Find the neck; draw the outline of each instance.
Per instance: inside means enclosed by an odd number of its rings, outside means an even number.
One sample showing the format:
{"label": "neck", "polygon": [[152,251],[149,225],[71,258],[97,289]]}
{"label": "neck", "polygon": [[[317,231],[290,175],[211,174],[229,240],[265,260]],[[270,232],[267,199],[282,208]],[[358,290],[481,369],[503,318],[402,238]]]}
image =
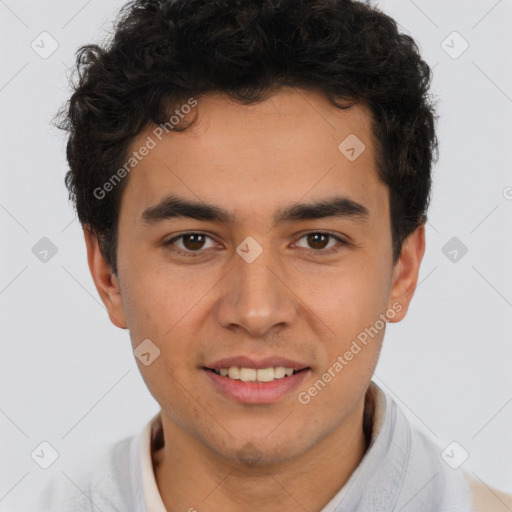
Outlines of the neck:
{"label": "neck", "polygon": [[[161,415],[163,431],[154,443],[153,463],[156,481],[167,511],[172,512],[180,510],[206,510],[232,512],[247,509],[257,512],[294,512],[298,510],[320,511],[345,484],[360,462],[368,446],[371,434],[372,403],[362,401],[355,412],[337,428],[311,448],[293,459],[270,465],[246,465],[223,458],[183,430],[164,414]],[[164,439],[176,440],[164,444]]]}

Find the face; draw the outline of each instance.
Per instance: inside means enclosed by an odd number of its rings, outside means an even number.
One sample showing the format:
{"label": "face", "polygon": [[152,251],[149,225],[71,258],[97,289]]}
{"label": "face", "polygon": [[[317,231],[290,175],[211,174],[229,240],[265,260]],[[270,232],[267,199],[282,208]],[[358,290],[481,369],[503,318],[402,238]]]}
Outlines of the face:
{"label": "face", "polygon": [[[370,112],[360,104],[344,111],[332,106],[320,93],[286,88],[258,105],[243,106],[219,94],[198,99],[196,124],[182,132],[161,133],[152,125],[131,146],[135,151],[152,139],[156,144],[130,173],[120,206],[118,246],[118,276],[113,276],[99,252],[95,238],[86,231],[90,269],[114,325],[129,329],[134,351],[145,340],[146,364],[136,359],[149,390],[161,406],[164,426],[224,460],[249,460],[274,463],[296,457],[353,422],[376,365],[385,330],[384,318],[394,322],[403,319],[413,293],[424,248],[423,227],[407,241],[400,261],[393,267],[388,188],[378,180]],[[239,377],[273,381],[257,382],[229,379],[238,376],[235,367],[242,367]],[[294,375],[276,378],[293,368]]]}

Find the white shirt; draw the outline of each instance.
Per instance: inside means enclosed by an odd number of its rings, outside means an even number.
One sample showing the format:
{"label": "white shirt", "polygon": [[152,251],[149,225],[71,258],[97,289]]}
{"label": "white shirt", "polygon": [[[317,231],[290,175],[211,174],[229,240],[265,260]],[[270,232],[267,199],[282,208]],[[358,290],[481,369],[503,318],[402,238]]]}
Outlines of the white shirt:
{"label": "white shirt", "polygon": [[[443,461],[440,455],[441,449],[410,424],[391,397],[386,394],[372,381],[368,390],[375,406],[372,412],[370,445],[356,469],[345,484],[320,512],[475,512],[471,504],[471,494],[467,479],[460,469],[454,470]],[[92,470],[85,473],[78,484],[80,490],[63,478],[53,480],[47,488],[43,501],[45,512],[95,512],[99,509],[103,512],[166,512],[154,475],[151,448],[161,429],[160,412],[145,425],[143,430],[133,437],[126,438],[113,444]],[[494,512],[502,509],[485,500],[485,511]],[[337,461],[333,453],[333,465]]]}

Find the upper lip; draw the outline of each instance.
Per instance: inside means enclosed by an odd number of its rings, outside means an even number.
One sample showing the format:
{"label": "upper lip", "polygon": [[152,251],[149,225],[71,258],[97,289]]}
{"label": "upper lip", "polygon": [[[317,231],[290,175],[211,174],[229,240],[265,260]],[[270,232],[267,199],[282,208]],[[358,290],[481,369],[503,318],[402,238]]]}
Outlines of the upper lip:
{"label": "upper lip", "polygon": [[306,364],[281,357],[273,356],[260,359],[240,355],[221,359],[213,363],[205,365],[205,367],[210,369],[219,370],[223,368],[229,368],[235,366],[256,369],[260,369],[281,366],[297,370],[301,370],[310,367]]}

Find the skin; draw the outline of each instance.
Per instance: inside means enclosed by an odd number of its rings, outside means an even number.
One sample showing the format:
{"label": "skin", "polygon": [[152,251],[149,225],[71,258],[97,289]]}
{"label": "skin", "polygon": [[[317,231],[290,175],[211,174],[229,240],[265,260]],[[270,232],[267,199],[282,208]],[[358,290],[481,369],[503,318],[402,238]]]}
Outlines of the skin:
{"label": "skin", "polygon": [[[160,348],[160,356],[147,367],[136,360],[149,390],[161,406],[165,445],[154,457],[156,481],[167,510],[239,511],[243,508],[258,511],[319,511],[337,493],[358,465],[366,449],[362,426],[365,393],[378,360],[385,327],[305,406],[298,401],[296,391],[274,404],[252,405],[235,403],[214,389],[201,366],[232,355],[281,356],[306,363],[312,369],[298,391],[307,390],[348,349],[355,338],[395,304],[402,307],[389,321],[398,322],[404,318],[413,295],[426,244],[423,224],[405,242],[399,262],[393,267],[388,188],[378,180],[370,110],[359,104],[345,111],[335,108],[318,92],[285,88],[259,104],[245,106],[217,93],[199,98],[196,124],[182,132],[168,133],[131,173],[120,205],[117,277],[103,258],[94,235],[86,226],[84,233],[91,276],[115,326],[129,330],[134,350],[147,337]],[[236,217],[233,224],[175,218],[148,227],[141,220],[142,211],[170,194],[220,205]],[[335,191],[362,204],[370,211],[366,221],[334,217],[295,221],[273,226],[273,212],[287,206],[331,197]],[[367,147],[352,163],[337,148],[349,134],[355,134]],[[264,250],[256,260],[247,264],[235,250],[250,235]],[[330,238],[313,243],[305,234],[326,231],[352,243],[345,246]],[[183,237],[172,246],[163,244],[174,236],[198,231],[208,235],[201,243]],[[202,251],[198,257],[178,256],[172,248],[184,250]],[[149,127],[132,144],[138,149],[155,127]],[[338,246],[338,251],[328,256],[320,252]]]}

